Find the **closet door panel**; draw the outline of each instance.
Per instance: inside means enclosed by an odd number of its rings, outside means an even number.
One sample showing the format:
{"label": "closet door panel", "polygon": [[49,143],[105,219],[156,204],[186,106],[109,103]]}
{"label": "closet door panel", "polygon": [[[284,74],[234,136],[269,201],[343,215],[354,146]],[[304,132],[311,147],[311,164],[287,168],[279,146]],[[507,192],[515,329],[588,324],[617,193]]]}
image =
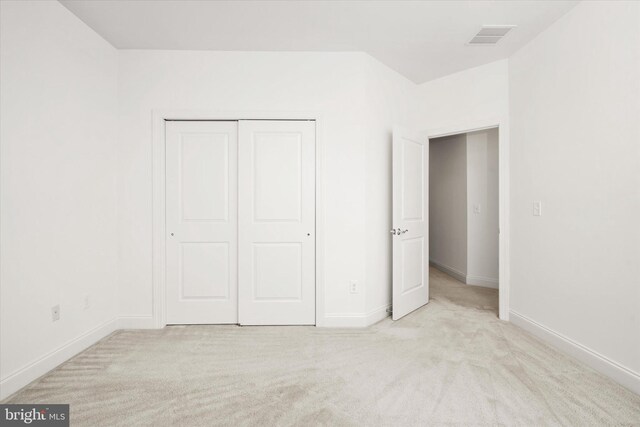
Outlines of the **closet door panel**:
{"label": "closet door panel", "polygon": [[315,323],[315,121],[239,121],[239,322],[245,325],[294,325]]}
{"label": "closet door panel", "polygon": [[237,146],[237,122],[199,121],[167,121],[166,126],[166,280],[167,324],[214,324],[238,322],[237,299]]}

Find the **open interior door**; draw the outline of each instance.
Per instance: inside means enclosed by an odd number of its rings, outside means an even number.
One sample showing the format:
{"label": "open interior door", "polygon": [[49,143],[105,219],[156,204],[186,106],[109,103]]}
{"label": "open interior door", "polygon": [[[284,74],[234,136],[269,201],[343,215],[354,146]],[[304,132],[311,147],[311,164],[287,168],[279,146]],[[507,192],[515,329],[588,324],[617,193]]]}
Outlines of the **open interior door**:
{"label": "open interior door", "polygon": [[392,147],[393,211],[392,245],[393,249],[392,317],[395,321],[429,302],[429,286],[428,263],[429,255],[428,220],[429,208],[428,204],[429,148],[428,137],[396,128],[393,132]]}

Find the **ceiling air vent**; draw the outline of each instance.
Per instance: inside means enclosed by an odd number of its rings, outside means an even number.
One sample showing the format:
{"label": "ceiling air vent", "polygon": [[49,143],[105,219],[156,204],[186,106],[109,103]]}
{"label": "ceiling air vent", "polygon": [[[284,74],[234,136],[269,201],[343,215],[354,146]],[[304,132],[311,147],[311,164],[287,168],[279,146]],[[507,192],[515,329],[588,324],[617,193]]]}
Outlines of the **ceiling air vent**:
{"label": "ceiling air vent", "polygon": [[494,45],[498,43],[507,33],[515,27],[515,25],[484,25],[476,35],[469,41],[468,45]]}

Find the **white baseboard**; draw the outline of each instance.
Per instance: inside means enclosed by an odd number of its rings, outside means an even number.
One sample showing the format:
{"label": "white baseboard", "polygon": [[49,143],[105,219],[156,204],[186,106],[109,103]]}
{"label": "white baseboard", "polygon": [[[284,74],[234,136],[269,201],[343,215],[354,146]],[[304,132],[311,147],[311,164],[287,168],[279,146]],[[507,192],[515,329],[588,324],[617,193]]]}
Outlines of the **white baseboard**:
{"label": "white baseboard", "polygon": [[466,273],[446,265],[434,260],[429,260],[430,265],[443,272],[453,277],[462,283],[466,283]]}
{"label": "white baseboard", "polygon": [[510,313],[510,321],[514,324],[528,331],[563,352],[575,358],[627,388],[640,395],[640,374],[628,368],[569,338],[544,326],[525,316],[511,310]]}
{"label": "white baseboard", "polygon": [[69,359],[118,329],[118,319],[114,318],[98,326],[75,338],[4,378],[0,382],[0,400],[4,399]]}
{"label": "white baseboard", "polygon": [[391,307],[390,303],[380,307],[367,313],[366,318],[367,327],[368,326],[372,325],[390,316],[391,315],[390,311]]}
{"label": "white baseboard", "polygon": [[498,279],[481,276],[468,274],[466,277],[466,284],[469,285],[485,287],[496,289],[500,288],[499,287]]}
{"label": "white baseboard", "polygon": [[125,316],[118,319],[118,329],[156,329],[153,317],[149,316]]}
{"label": "white baseboard", "polygon": [[468,274],[434,260],[430,260],[428,263],[437,269],[453,277],[457,280],[468,285],[487,287],[497,289],[499,288],[499,283],[497,279],[483,276]]}
{"label": "white baseboard", "polygon": [[390,315],[390,313],[386,311],[392,306],[388,305],[384,305],[367,313],[326,313],[322,327],[351,328],[364,328],[372,325],[384,319]]}

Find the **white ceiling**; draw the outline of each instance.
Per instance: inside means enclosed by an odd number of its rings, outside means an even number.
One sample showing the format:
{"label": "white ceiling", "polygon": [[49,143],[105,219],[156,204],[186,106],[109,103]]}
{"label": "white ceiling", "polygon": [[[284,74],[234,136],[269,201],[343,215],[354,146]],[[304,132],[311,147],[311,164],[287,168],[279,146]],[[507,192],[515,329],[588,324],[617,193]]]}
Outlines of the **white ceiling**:
{"label": "white ceiling", "polygon": [[[413,81],[419,83],[507,57],[573,7],[577,1],[245,1],[178,1],[156,0],[119,1],[99,0],[62,0],[60,2],[118,49],[234,50],[249,51],[365,51]],[[495,25],[512,24],[518,26],[495,46],[466,46],[467,42],[476,34],[482,25]]]}

